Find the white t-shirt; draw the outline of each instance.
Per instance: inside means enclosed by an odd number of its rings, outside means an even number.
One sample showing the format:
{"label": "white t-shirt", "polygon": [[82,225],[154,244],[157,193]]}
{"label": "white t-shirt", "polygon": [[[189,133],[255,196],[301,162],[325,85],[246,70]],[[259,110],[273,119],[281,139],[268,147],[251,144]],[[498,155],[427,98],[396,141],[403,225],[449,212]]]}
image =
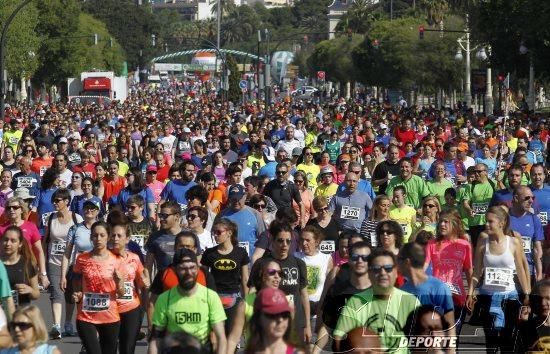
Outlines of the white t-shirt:
{"label": "white t-shirt", "polygon": [[71,170],[67,169],[66,169],[59,175],[60,183],[60,187],[68,188],[71,182],[73,173]]}
{"label": "white t-shirt", "polygon": [[216,243],[212,236],[210,231],[205,229],[202,233],[197,235],[199,240],[201,253],[208,248],[212,248],[212,247],[216,246]]}
{"label": "white t-shirt", "polygon": [[326,278],[328,266],[331,259],[331,254],[327,254],[320,252],[313,256],[308,256],[301,252],[296,252],[295,257],[303,260],[306,264],[307,270],[308,284],[306,288],[308,293],[309,301],[318,302],[321,296]]}
{"label": "white t-shirt", "polygon": [[176,141],[176,137],[173,135],[167,135],[169,136],[164,136],[158,139],[159,142],[163,144],[164,150],[166,152],[172,153],[171,152],[174,147],[175,141]]}

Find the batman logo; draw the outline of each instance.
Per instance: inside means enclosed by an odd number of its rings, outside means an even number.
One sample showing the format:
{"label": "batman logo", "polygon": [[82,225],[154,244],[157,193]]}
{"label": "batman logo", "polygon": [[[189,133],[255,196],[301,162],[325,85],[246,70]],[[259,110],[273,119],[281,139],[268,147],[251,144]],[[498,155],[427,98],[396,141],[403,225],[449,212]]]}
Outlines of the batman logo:
{"label": "batman logo", "polygon": [[218,259],[214,264],[214,268],[218,270],[224,271],[228,271],[236,269],[237,266],[235,261],[234,261],[230,259]]}

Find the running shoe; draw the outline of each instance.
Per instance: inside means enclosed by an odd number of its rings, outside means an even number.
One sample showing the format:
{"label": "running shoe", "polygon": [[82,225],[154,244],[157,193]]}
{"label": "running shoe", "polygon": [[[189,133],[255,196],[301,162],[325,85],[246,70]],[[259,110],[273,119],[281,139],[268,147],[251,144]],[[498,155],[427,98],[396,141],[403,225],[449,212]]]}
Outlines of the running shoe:
{"label": "running shoe", "polygon": [[59,325],[53,325],[51,330],[49,334],[51,340],[61,339],[61,329]]}
{"label": "running shoe", "polygon": [[75,334],[72,323],[65,323],[64,327],[64,331],[63,336],[66,337],[71,337],[75,335]]}

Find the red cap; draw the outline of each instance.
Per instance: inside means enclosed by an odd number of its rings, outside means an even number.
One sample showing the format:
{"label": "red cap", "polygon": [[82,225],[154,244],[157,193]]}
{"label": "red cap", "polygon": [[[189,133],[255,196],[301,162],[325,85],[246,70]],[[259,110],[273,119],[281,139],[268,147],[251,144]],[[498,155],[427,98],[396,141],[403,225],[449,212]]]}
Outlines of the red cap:
{"label": "red cap", "polygon": [[156,172],[158,171],[157,166],[153,165],[148,165],[146,169],[146,172]]}
{"label": "red cap", "polygon": [[287,299],[285,293],[279,289],[271,288],[265,288],[260,291],[257,295],[254,305],[254,309],[262,312],[268,314],[278,314],[286,312],[291,312],[291,309]]}

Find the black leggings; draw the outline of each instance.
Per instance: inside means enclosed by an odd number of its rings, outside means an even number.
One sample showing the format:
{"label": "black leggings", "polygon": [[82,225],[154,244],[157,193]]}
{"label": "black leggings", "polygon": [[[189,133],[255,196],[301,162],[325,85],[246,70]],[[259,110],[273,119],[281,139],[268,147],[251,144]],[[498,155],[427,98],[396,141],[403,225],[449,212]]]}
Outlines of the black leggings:
{"label": "black leggings", "polygon": [[120,322],[117,322],[105,324],[95,324],[83,321],[77,320],[76,324],[78,333],[87,354],[117,354],[117,343],[120,326]]}
{"label": "black leggings", "polygon": [[124,313],[120,313],[121,322],[120,323],[120,329],[118,338],[119,340],[119,354],[133,354],[135,350],[137,339],[141,326],[143,315],[143,311],[141,306],[134,309]]}

